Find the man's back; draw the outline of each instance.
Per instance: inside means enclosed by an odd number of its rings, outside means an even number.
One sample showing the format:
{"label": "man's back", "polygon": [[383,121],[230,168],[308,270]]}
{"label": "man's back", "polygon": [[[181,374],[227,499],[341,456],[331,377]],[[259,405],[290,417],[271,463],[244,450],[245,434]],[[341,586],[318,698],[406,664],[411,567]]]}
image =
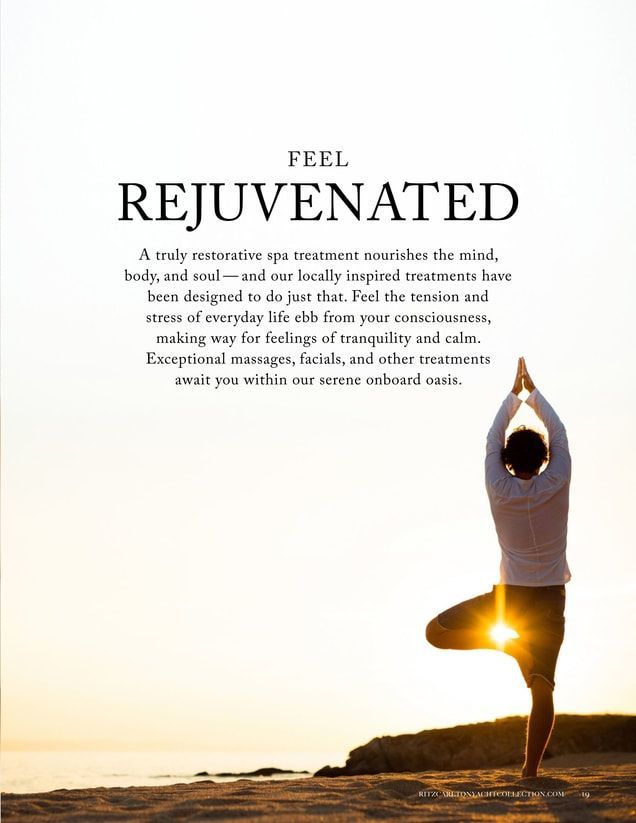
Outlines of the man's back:
{"label": "man's back", "polygon": [[487,491],[502,554],[500,569],[500,582],[513,585],[530,586],[560,585],[571,579],[566,557],[567,529],[571,464],[565,428],[552,407],[535,387],[526,400],[547,428],[550,444],[550,458],[547,468],[541,473],[526,479],[513,476],[503,464],[501,452],[505,442],[505,430],[522,402],[512,392],[505,399],[488,434],[485,466]]}

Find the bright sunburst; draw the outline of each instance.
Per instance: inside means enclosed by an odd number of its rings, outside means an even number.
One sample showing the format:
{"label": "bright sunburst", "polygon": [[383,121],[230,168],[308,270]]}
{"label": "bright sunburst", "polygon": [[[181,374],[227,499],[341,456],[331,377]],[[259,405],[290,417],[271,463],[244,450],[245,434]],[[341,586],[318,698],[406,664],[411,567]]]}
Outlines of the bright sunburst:
{"label": "bright sunburst", "polygon": [[492,627],[490,631],[490,635],[497,644],[501,646],[508,640],[520,637],[518,633],[513,629],[501,622],[499,622]]}

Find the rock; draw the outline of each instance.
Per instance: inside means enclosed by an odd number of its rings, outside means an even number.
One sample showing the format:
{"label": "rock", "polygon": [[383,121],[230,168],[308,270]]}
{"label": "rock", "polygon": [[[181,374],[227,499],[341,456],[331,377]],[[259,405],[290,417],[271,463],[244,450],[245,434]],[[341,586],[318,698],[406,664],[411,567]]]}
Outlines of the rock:
{"label": "rock", "polygon": [[[375,738],[368,743],[351,751],[344,767],[323,766],[315,776],[332,776],[377,774],[385,772],[418,772],[430,770],[444,771],[479,768],[495,768],[522,763],[524,755],[526,717],[509,717],[490,722],[423,731],[417,733]],[[609,715],[558,715],[549,747],[548,757],[581,752],[636,752],[636,716]]]}
{"label": "rock", "polygon": [[334,767],[327,765],[318,770],[315,774],[316,777],[325,776],[331,777],[347,775],[348,773],[346,767]]}
{"label": "rock", "polygon": [[[270,776],[280,774],[306,774],[310,773],[306,770],[299,771],[286,769],[282,769],[274,767],[263,767],[250,772],[230,773],[231,772],[217,773],[210,776],[216,777],[247,777]],[[203,775],[208,773],[199,773]]]}

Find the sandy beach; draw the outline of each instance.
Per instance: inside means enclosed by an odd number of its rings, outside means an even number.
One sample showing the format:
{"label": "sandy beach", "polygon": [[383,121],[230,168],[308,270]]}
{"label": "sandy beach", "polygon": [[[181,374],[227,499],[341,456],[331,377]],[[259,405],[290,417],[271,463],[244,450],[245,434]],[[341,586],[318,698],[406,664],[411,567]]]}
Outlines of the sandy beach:
{"label": "sandy beach", "polygon": [[105,788],[62,790],[36,794],[7,794],[3,796],[2,817],[15,823],[34,820],[71,821],[128,821],[237,820],[285,823],[327,820],[331,823],[351,823],[370,819],[428,821],[489,821],[500,818],[510,821],[551,821],[578,823],[586,821],[625,821],[633,816],[636,803],[636,767],[633,755],[605,753],[601,758],[596,754],[596,765],[584,765],[591,756],[573,755],[579,765],[553,763],[535,780],[520,780],[517,769],[510,768],[448,772],[435,772],[257,782],[245,780],[228,783],[200,782],[161,787]]}

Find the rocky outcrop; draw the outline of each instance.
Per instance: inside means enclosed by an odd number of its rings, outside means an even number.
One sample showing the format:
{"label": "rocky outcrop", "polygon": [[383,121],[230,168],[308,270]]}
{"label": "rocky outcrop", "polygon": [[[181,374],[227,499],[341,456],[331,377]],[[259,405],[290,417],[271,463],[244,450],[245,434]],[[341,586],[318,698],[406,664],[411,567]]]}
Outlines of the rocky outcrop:
{"label": "rocky outcrop", "polygon": [[300,770],[283,769],[275,767],[261,767],[261,768],[248,772],[241,772],[235,773],[227,772],[217,773],[212,776],[219,777],[249,777],[270,776],[288,774],[308,774],[307,770]]}
{"label": "rocky outcrop", "polygon": [[233,772],[209,773],[206,771],[199,772],[194,775],[196,777],[202,776],[217,777],[252,777],[271,776],[287,774],[308,774],[309,772],[305,770],[300,770],[283,769],[276,767],[262,767],[253,771],[232,773]]}
{"label": "rocky outcrop", "polygon": [[[508,717],[489,722],[423,731],[417,733],[375,738],[368,743],[351,751],[344,767],[325,766],[316,772],[316,776],[330,776],[376,774],[387,772],[420,772],[430,770],[446,771],[460,769],[493,768],[522,763],[526,721],[526,717]],[[636,752],[636,717],[620,715],[557,715],[554,732],[545,757],[584,752]]]}

